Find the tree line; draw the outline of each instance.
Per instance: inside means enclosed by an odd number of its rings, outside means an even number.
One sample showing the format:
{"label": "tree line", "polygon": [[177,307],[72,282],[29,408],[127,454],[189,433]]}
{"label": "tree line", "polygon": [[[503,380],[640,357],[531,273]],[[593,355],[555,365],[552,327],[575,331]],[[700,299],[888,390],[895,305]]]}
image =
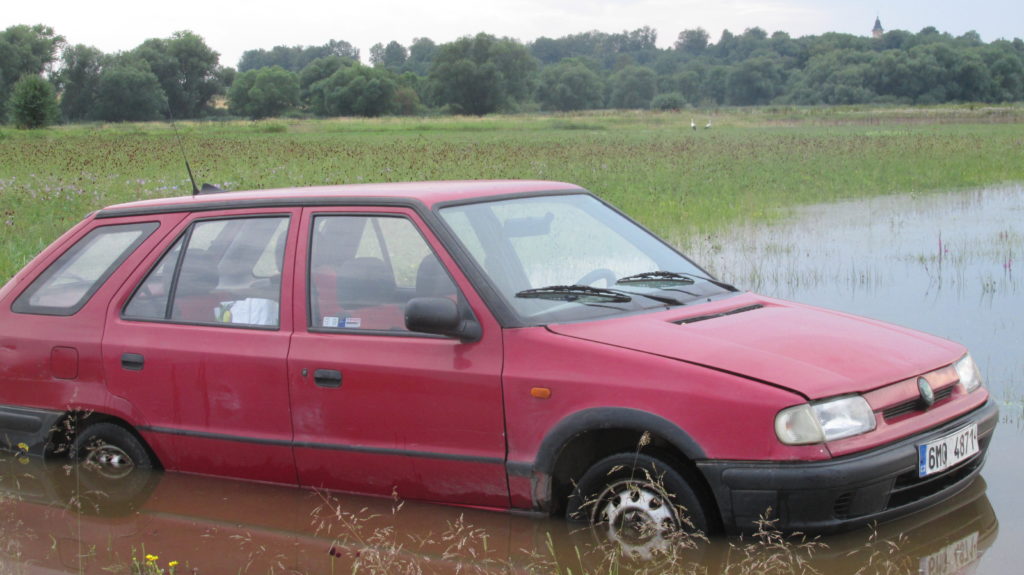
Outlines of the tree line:
{"label": "tree line", "polygon": [[657,48],[657,32],[649,27],[618,33],[591,31],[558,38],[542,37],[528,43],[481,33],[442,44],[420,37],[407,46],[395,41],[371,47],[368,65],[361,62],[359,51],[346,41],[333,40],[322,46],[285,46],[245,51],[236,68],[222,66],[217,53],[199,36],[186,30],[163,39],[149,39],[130,51],[108,54],[82,44],[70,45],[50,27],[17,25],[0,32],[0,107],[10,122],[27,128],[57,122],[157,120],[167,118],[313,116],[370,116],[439,113],[482,115],[496,112],[555,111],[769,105],[936,104],[951,102],[1014,102],[1024,100],[1024,40],[983,42],[975,31],[956,37],[929,27],[915,33],[894,29],[877,38],[836,33],[794,38],[783,32],[768,33],[755,26],[735,36],[726,29],[716,43],[703,28],[684,29],[670,48]]}

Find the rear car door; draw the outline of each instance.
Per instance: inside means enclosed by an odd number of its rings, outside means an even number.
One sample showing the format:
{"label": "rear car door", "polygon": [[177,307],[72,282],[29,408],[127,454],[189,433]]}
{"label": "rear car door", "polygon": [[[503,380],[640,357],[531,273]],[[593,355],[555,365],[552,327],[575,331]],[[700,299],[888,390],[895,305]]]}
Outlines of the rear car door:
{"label": "rear car door", "polygon": [[292,322],[290,302],[294,236],[298,210],[253,209],[192,214],[162,246],[150,267],[142,266],[112,302],[103,341],[104,368],[111,393],[128,403],[137,427],[167,469],[216,474],[295,484],[286,367],[286,359]]}
{"label": "rear car door", "polygon": [[[294,316],[298,319],[288,360],[296,460],[301,485],[445,502],[505,507],[508,503],[501,382],[501,331],[415,212],[399,208],[324,208],[304,212],[297,262],[307,268],[298,278]],[[404,306],[412,297],[448,297],[471,309],[482,325],[483,338],[472,342],[411,332],[404,326]]]}

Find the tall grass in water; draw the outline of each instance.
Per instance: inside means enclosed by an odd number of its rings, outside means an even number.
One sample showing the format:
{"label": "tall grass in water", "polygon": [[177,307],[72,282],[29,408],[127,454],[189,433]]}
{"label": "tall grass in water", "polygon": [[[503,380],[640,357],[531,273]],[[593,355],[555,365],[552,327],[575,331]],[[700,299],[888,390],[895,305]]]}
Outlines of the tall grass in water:
{"label": "tall grass in water", "polygon": [[[1024,108],[1006,108],[1000,113],[951,107],[931,111],[891,109],[758,109],[715,112],[713,130],[689,130],[690,114],[634,112],[468,118],[358,119],[181,124],[181,137],[197,178],[230,190],[366,182],[451,179],[532,178],[570,181],[589,188],[653,229],[677,242],[742,221],[772,219],[789,206],[886,193],[972,187],[1024,179],[1024,150],[1019,126]],[[159,124],[69,126],[42,131],[5,132],[0,150],[0,281],[6,280],[38,250],[87,213],[108,204],[144,198],[187,194],[191,189],[178,145],[169,127]]]}

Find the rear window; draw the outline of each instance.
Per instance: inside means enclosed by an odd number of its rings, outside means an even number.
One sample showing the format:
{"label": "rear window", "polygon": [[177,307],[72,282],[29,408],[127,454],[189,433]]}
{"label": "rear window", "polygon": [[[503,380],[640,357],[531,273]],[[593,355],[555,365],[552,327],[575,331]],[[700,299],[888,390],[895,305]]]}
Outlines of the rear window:
{"label": "rear window", "polygon": [[160,260],[136,290],[123,311],[125,319],[167,321],[241,327],[258,327],[276,328],[279,324],[282,267],[289,222],[289,217],[277,215],[203,220],[195,222]]}
{"label": "rear window", "polygon": [[15,300],[11,310],[17,313],[66,316],[77,313],[120,265],[158,226],[156,221],[130,224],[112,225],[95,228],[65,252],[31,283],[27,289]]}

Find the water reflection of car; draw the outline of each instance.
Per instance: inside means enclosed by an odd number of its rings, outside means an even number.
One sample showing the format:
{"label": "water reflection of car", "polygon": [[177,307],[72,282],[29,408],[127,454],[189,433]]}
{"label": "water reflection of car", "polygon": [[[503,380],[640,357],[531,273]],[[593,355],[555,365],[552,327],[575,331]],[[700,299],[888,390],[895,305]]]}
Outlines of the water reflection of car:
{"label": "water reflection of car", "polygon": [[679,566],[697,564],[693,572],[743,572],[744,565],[763,564],[769,554],[779,559],[799,557],[806,567],[822,573],[862,573],[870,560],[874,572],[955,573],[976,562],[997,538],[998,524],[980,479],[951,504],[871,529],[867,528],[824,539],[826,545],[809,554],[776,542],[745,549],[748,540],[714,538],[691,549],[645,549],[641,563],[634,547],[603,538],[605,533],[542,518],[455,507],[290,489],[278,486],[192,475],[136,470],[101,491],[83,487],[93,470],[77,466],[45,464],[36,459],[24,464],[5,458],[0,459],[0,513],[3,517],[5,549],[18,551],[2,555],[5,568],[15,573],[106,573],[123,571],[132,560],[144,564],[146,555],[158,556],[155,567],[164,568],[173,560],[185,568],[175,572],[225,573],[238,572],[351,572],[357,560],[368,573],[386,564],[395,572],[456,573],[531,573],[564,570],[595,572],[616,553],[621,553],[622,572],[654,568],[658,561],[671,561],[665,572],[687,572]]}
{"label": "water reflection of car", "polygon": [[680,527],[686,517],[699,530],[747,531],[768,511],[786,529],[826,532],[887,520],[953,501],[979,474],[998,413],[967,350],[954,343],[887,324],[746,293],[723,283],[616,210],[573,184],[502,181],[364,185],[228,193],[141,201],[98,210],[66,233],[0,289],[0,435],[10,448],[50,457],[67,453],[116,477],[138,466],[387,496],[396,491],[405,499],[569,515],[607,526],[612,533]]}

